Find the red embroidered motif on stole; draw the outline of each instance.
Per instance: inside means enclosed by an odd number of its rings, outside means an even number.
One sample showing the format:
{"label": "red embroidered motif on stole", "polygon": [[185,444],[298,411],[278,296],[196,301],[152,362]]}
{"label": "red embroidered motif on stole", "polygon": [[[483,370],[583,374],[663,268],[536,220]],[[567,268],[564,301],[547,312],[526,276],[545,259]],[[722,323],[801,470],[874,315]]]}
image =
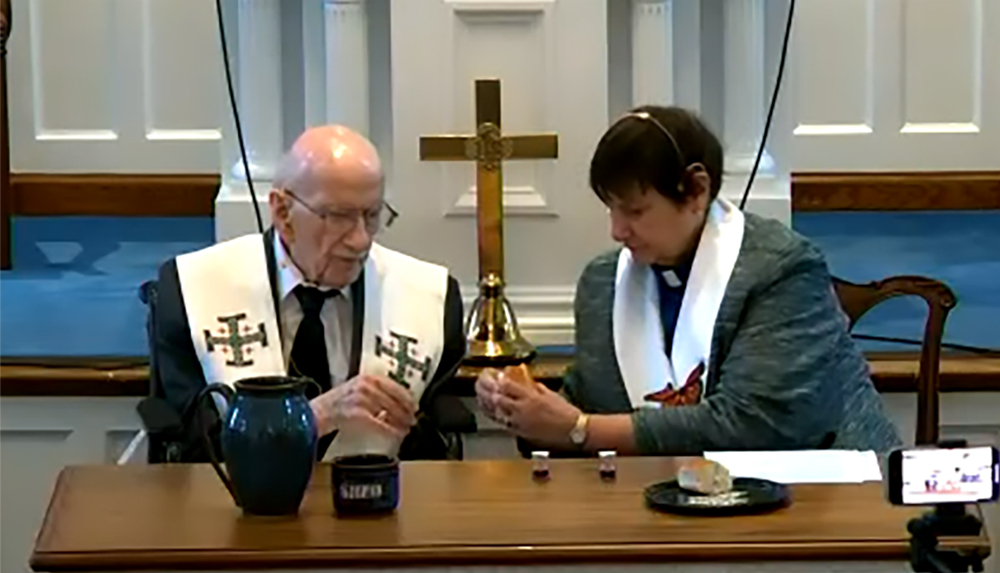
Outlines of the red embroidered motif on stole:
{"label": "red embroidered motif on stole", "polygon": [[701,362],[689,375],[686,382],[680,389],[675,389],[668,387],[662,390],[645,395],[644,400],[651,402],[657,402],[669,406],[680,406],[693,405],[698,403],[702,397],[703,389],[702,377],[705,371],[705,363]]}

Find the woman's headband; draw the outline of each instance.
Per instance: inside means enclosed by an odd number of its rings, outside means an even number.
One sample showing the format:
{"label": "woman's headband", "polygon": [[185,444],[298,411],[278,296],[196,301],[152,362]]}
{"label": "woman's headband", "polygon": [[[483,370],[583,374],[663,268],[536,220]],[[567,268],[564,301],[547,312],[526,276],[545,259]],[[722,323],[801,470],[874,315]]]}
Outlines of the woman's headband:
{"label": "woman's headband", "polygon": [[657,119],[647,112],[643,111],[639,111],[637,112],[629,112],[622,118],[629,117],[634,117],[651,123],[669,139],[676,152],[677,156],[681,163],[682,167],[686,167],[686,160],[674,135]]}

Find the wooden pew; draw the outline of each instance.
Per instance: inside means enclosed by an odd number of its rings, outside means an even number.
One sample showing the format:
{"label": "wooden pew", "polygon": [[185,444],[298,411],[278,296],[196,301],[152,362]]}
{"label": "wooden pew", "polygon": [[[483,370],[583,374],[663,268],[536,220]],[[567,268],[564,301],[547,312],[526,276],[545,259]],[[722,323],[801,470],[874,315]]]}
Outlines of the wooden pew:
{"label": "wooden pew", "polygon": [[[148,395],[148,369],[143,359],[59,359],[55,358],[37,359],[9,358],[0,358],[0,396],[101,396],[140,397]],[[941,392],[987,392],[1000,391],[1000,356],[945,355],[941,359]],[[872,353],[868,355],[876,388],[883,393],[916,392],[916,378],[919,365],[919,355],[912,353]],[[552,385],[563,376],[569,364],[568,357],[560,355],[540,355],[533,365],[533,373],[539,380]],[[469,387],[463,394],[469,394],[476,369],[463,366],[458,373],[461,385]]]}

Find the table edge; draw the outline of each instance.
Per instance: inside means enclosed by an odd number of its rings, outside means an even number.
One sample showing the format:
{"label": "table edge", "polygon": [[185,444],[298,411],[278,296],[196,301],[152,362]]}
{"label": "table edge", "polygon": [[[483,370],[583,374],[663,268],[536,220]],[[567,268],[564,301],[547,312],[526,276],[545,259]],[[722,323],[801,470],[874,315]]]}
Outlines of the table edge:
{"label": "table edge", "polygon": [[[411,565],[415,566],[442,565],[572,563],[583,562],[660,562],[664,561],[719,562],[774,560],[779,561],[856,561],[860,560],[899,561],[909,559],[909,546],[905,541],[820,541],[769,543],[646,543],[603,545],[471,546],[434,545],[409,548],[337,549],[239,550],[129,551],[99,552],[53,552],[39,551],[32,554],[30,565],[34,571],[129,571],[169,568],[228,570],[252,568],[285,568]],[[980,537],[961,541],[955,539],[948,547],[981,551],[989,548]]]}
{"label": "table edge", "polygon": [[[357,567],[501,564],[536,564],[594,562],[646,562],[683,561],[690,562],[777,561],[904,561],[909,559],[909,539],[827,540],[811,540],[768,542],[645,542],[604,544],[476,545],[432,544],[408,547],[303,548],[275,549],[216,549],[75,551],[50,549],[55,526],[52,513],[62,504],[72,466],[66,466],[59,472],[29,559],[29,566],[36,571],[126,571],[176,569],[227,570],[239,569],[329,567]],[[946,549],[976,552],[985,559],[991,552],[990,540],[985,527],[978,536],[940,538],[940,546]]]}

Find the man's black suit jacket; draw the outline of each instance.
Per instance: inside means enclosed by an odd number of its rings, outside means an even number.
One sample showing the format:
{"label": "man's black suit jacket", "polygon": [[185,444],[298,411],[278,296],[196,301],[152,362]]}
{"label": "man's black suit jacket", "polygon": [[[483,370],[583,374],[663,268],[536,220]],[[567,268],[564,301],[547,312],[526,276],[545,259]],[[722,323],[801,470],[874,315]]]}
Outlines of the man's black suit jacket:
{"label": "man's black suit jacket", "polygon": [[[199,414],[207,420],[215,445],[213,449],[219,454],[218,439],[219,421],[209,400],[196,403],[206,381],[192,341],[177,270],[176,259],[172,258],[161,266],[159,271],[154,321],[157,326],[154,333],[153,349],[163,399],[181,416],[191,443],[186,461],[207,461],[206,453],[199,440],[200,430],[197,418]],[[466,350],[463,328],[463,310],[459,286],[454,277],[449,276],[444,317],[445,346],[437,370],[421,397],[418,423],[403,442],[399,455],[400,459],[443,459],[447,453],[447,446],[437,429],[440,416],[442,389],[449,383]],[[356,375],[359,370],[364,306],[363,275],[352,285],[353,329],[348,379]],[[276,280],[276,267],[273,243],[273,229],[269,229],[263,236],[269,278],[277,316],[280,316]],[[322,457],[333,438],[333,433],[321,439],[318,455]],[[457,401],[451,400],[446,407],[454,408]]]}

